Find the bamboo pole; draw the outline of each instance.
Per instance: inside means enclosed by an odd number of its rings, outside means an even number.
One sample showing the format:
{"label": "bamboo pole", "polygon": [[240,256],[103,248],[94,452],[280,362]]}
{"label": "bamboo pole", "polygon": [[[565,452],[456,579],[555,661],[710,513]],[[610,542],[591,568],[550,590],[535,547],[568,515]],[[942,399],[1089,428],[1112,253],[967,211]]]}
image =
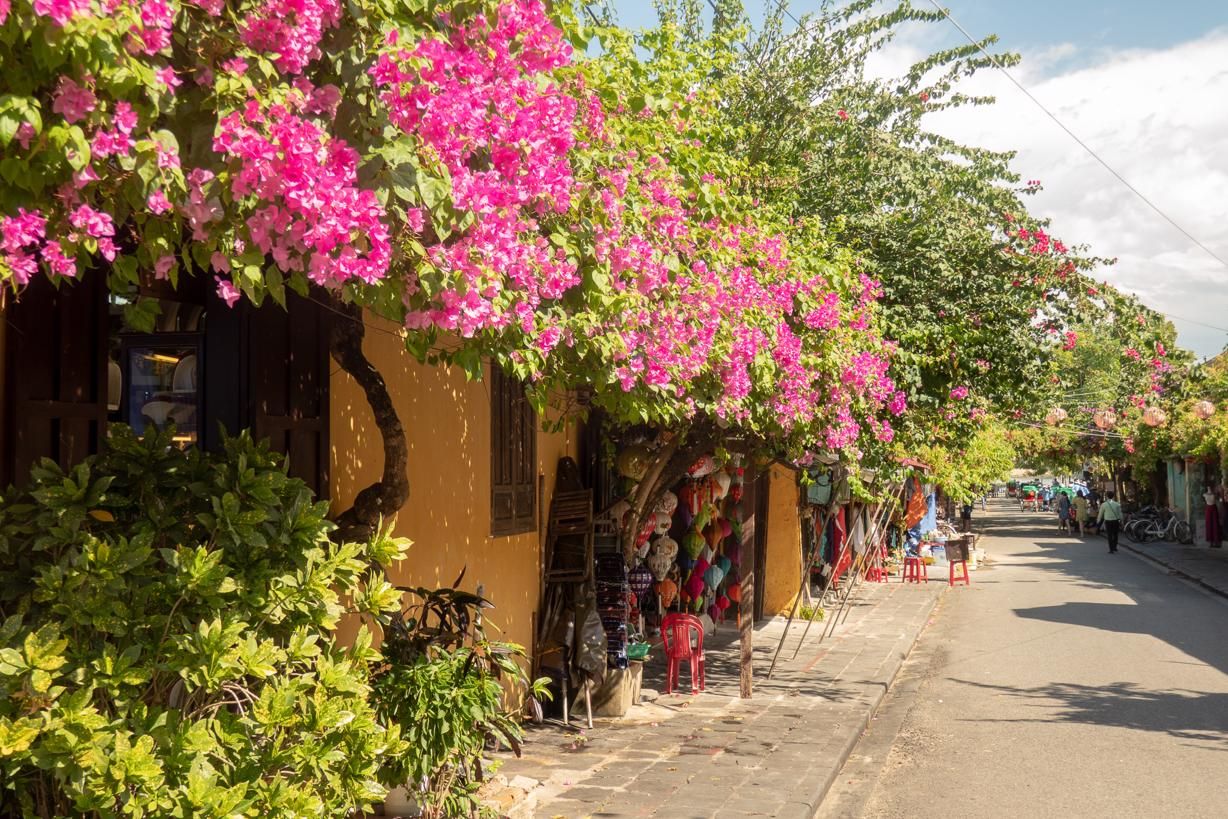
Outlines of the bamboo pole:
{"label": "bamboo pole", "polygon": [[[822,512],[818,529],[810,534],[811,540],[810,548],[807,552],[807,561],[803,568],[802,579],[802,586],[794,600],[792,607],[769,668],[767,679],[771,679],[784,643],[799,606],[802,592],[809,585],[809,569],[813,564],[815,556],[822,541],[822,536],[837,504],[835,499],[838,494],[837,487],[833,485],[832,498]],[[803,537],[811,527],[807,526],[803,531]]]}

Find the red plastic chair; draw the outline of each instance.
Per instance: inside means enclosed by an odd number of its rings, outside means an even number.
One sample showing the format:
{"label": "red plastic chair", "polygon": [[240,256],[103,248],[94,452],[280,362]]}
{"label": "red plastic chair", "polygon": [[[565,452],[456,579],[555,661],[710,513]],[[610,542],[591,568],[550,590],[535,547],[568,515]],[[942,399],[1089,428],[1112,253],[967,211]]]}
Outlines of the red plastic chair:
{"label": "red plastic chair", "polygon": [[667,660],[666,694],[671,694],[679,679],[680,662],[684,659],[689,659],[692,689],[692,693],[705,690],[706,677],[704,663],[703,637],[704,633],[701,621],[693,615],[672,612],[664,617],[661,624],[661,634]]}
{"label": "red plastic chair", "polygon": [[901,582],[925,583],[928,584],[928,571],[922,558],[917,556],[906,556],[904,559],[904,574]]}
{"label": "red plastic chair", "polygon": [[[956,560],[949,563],[949,586],[954,586],[956,582],[962,580],[965,585],[970,585],[970,581],[968,565],[966,560]],[[962,573],[960,577],[956,577],[956,566],[958,565],[962,568]]]}

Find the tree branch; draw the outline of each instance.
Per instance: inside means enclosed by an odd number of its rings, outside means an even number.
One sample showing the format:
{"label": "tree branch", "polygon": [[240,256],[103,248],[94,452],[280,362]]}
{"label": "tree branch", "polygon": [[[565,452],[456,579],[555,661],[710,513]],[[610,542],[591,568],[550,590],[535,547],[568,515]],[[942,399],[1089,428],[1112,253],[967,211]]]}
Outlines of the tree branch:
{"label": "tree branch", "polygon": [[339,539],[350,540],[365,539],[374,534],[382,519],[392,517],[402,508],[409,496],[407,439],[384,378],[364,354],[362,345],[366,330],[360,305],[343,303],[336,295],[330,295],[330,307],[341,315],[331,323],[330,353],[339,366],[354,379],[363,390],[382,438],[384,461],[382,474],[379,480],[361,490],[355,498],[351,507],[337,517]]}

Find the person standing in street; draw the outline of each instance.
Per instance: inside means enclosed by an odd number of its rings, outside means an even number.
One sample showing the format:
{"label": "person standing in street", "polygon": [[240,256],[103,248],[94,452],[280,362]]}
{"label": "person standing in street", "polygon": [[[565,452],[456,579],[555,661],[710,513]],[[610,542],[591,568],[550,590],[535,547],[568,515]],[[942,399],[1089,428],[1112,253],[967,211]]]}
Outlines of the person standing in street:
{"label": "person standing in street", "polygon": [[962,505],[961,513],[962,531],[966,533],[971,531],[971,523],[973,511],[973,506],[971,502],[968,502]]}
{"label": "person standing in street", "polygon": [[1074,501],[1075,512],[1080,538],[1085,537],[1085,528],[1088,520],[1089,502],[1087,496],[1083,494],[1078,494]]}
{"label": "person standing in street", "polygon": [[1058,525],[1059,531],[1064,533],[1069,531],[1071,503],[1068,493],[1062,491],[1058,491],[1055,505],[1058,518]]}
{"label": "person standing in street", "polygon": [[1114,491],[1105,491],[1105,500],[1100,506],[1097,521],[1104,525],[1108,540],[1109,553],[1117,553],[1118,540],[1122,519],[1122,512],[1120,504],[1114,499]]}

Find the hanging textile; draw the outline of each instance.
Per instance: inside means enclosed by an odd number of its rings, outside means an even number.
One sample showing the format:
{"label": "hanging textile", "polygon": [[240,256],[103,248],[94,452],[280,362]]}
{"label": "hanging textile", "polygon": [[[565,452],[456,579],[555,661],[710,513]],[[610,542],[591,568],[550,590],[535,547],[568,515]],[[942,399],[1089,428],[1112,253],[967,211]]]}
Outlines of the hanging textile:
{"label": "hanging textile", "polygon": [[905,528],[911,529],[922,521],[926,512],[926,500],[919,480],[914,476],[910,482],[910,492],[906,503]]}
{"label": "hanging textile", "polygon": [[852,563],[852,550],[847,547],[847,522],[846,515],[847,507],[841,507],[835,517],[836,522],[835,535],[833,539],[833,552],[835,556],[836,564],[833,569],[831,582],[837,582],[842,574]]}

